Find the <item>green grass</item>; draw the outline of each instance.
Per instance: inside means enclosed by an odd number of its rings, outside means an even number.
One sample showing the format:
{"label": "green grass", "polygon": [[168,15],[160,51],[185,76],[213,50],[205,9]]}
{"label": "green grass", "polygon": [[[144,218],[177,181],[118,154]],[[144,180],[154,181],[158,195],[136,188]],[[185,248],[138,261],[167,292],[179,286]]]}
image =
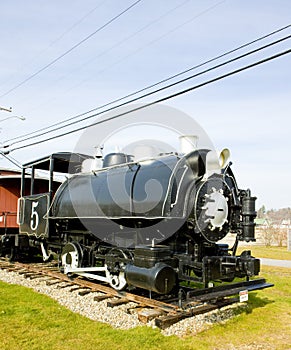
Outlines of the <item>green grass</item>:
{"label": "green grass", "polygon": [[271,247],[249,245],[244,247],[239,247],[238,251],[239,255],[243,250],[251,250],[253,256],[260,258],[278,259],[281,260],[291,260],[291,251],[287,251],[287,248],[285,247],[269,246]]}
{"label": "green grass", "polygon": [[291,273],[290,269],[280,268],[274,268],[264,267],[261,275],[266,278],[270,282],[274,283],[275,287],[264,290],[250,293],[250,298],[247,310],[234,319],[230,321],[225,325],[219,325],[206,333],[199,335],[199,339],[208,339],[213,345],[213,341],[216,337],[218,343],[226,344],[221,347],[221,349],[226,349],[232,339],[231,343],[235,346],[249,345],[254,344],[259,344],[265,349],[291,349],[291,296],[290,292],[291,284]]}
{"label": "green grass", "polygon": [[224,324],[219,324],[206,331],[193,336],[190,335],[182,339],[173,336],[169,337],[163,336],[158,329],[153,329],[145,326],[126,331],[114,329],[108,325],[93,321],[72,312],[61,306],[56,302],[48,297],[34,292],[28,288],[7,284],[0,282],[0,319],[1,329],[0,336],[1,350],[66,349],[82,350],[97,349],[107,350],[144,349],[188,349],[230,349],[234,346],[239,346],[259,344],[265,349],[289,349],[291,342],[291,284],[290,269],[264,267],[262,275],[275,284],[275,287],[260,291],[250,293],[250,298],[247,308],[242,308],[236,317]]}

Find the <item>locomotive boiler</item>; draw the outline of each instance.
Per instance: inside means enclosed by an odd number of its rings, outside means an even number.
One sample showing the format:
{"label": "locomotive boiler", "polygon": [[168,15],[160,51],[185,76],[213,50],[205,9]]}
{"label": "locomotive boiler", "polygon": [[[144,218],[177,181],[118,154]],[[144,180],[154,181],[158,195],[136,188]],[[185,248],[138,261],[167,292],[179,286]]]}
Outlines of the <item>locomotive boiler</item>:
{"label": "locomotive boiler", "polygon": [[[58,255],[61,268],[66,274],[85,276],[98,281],[108,283],[117,290],[128,288],[141,288],[161,294],[168,294],[177,290],[181,282],[198,282],[206,286],[215,281],[232,281],[235,277],[246,278],[260,274],[260,261],[252,256],[248,250],[238,256],[236,252],[239,241],[255,241],[255,200],[250,191],[239,189],[229,163],[223,164],[221,168],[211,169],[211,151],[207,149],[198,149],[185,154],[163,154],[154,158],[136,161],[129,155],[122,153],[112,153],[105,156],[102,168],[87,172],[80,171],[83,161],[92,157],[73,153],[57,153],[23,166],[22,185],[23,190],[28,172],[31,179],[31,189],[29,194],[22,193],[19,203],[19,222],[20,232],[15,241],[16,250],[33,246],[41,249],[45,261],[53,254]],[[40,170],[47,170],[49,174],[48,189],[46,193],[36,193],[33,185],[35,174]],[[235,236],[234,244],[230,247],[221,241],[228,234]],[[54,179],[59,174],[66,174],[66,178],[58,188]]]}

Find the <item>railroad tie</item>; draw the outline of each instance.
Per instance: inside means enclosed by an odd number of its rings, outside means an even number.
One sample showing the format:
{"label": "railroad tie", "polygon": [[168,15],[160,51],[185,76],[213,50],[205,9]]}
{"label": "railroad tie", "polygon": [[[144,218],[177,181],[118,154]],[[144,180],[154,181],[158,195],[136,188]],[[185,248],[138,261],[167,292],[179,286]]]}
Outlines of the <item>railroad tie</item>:
{"label": "railroad tie", "polygon": [[118,298],[120,299],[115,299],[107,302],[107,306],[112,308],[116,306],[122,305],[130,302],[129,301],[127,298]]}
{"label": "railroad tie", "polygon": [[99,302],[100,302],[107,299],[112,298],[112,295],[108,294],[101,294],[103,295],[99,295],[94,297],[94,301]]}
{"label": "railroad tie", "polygon": [[165,312],[161,311],[163,310],[153,309],[142,309],[142,310],[138,312],[138,320],[141,322],[146,324],[147,323],[153,319],[154,319],[161,316],[165,315]]}

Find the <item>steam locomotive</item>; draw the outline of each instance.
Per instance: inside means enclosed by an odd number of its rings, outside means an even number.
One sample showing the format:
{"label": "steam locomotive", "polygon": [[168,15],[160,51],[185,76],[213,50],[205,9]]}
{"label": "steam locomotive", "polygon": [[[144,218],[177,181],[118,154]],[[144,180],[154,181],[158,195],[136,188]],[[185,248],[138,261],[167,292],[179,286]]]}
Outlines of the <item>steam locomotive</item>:
{"label": "steam locomotive", "polygon": [[[93,157],[75,153],[56,153],[44,158],[23,165],[21,195],[18,205],[19,234],[6,236],[1,248],[13,248],[15,253],[30,251],[32,247],[41,251],[44,260],[49,260],[53,254],[58,256],[61,270],[67,275],[81,275],[98,281],[107,283],[117,290],[139,288],[160,294],[168,294],[176,290],[180,282],[197,282],[206,287],[214,281],[232,281],[237,277],[248,279],[252,276],[258,275],[260,270],[260,261],[252,256],[248,250],[239,255],[236,254],[239,241],[255,241],[255,199],[249,190],[242,190],[238,188],[230,163],[225,162],[220,167],[213,170],[211,166],[211,151],[207,149],[197,149],[185,154],[163,154],[153,158],[136,161],[129,155],[122,153],[110,153],[104,157],[102,168],[86,172],[80,170],[84,161],[94,161]],[[47,192],[39,194],[34,185],[38,172],[43,170],[47,171],[49,175]],[[235,235],[235,241],[232,247],[220,241],[228,234]],[[56,179],[65,174],[66,178],[63,182]]]}

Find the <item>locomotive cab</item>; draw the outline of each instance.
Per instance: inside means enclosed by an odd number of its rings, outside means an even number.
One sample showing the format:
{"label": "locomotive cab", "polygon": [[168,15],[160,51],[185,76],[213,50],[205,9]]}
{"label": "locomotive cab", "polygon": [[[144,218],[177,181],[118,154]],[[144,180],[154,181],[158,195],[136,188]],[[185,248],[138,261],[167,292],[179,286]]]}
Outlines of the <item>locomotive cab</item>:
{"label": "locomotive cab", "polygon": [[[69,175],[69,173],[75,173],[80,172],[83,161],[92,157],[91,156],[67,152],[56,153],[29,163],[23,164],[22,172],[20,197],[18,201],[18,213],[19,235],[16,242],[16,248],[20,243],[33,247],[41,247],[44,260],[48,260],[49,256],[46,250],[46,242],[51,240],[54,235],[55,230],[51,226],[48,218],[53,197],[55,193],[61,184]],[[41,177],[46,180],[39,187],[39,179]]]}

